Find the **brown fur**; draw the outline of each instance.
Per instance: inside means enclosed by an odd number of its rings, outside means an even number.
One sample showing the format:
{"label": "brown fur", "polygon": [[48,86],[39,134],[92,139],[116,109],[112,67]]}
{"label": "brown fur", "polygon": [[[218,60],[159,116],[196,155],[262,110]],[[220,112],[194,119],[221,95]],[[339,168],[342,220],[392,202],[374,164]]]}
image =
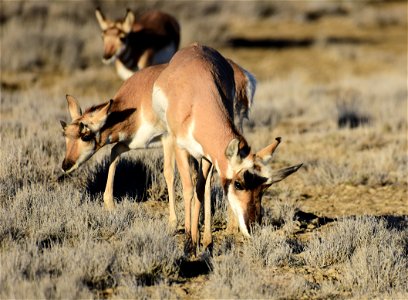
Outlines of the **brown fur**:
{"label": "brown fur", "polygon": [[[167,105],[167,111],[161,118],[178,147],[183,149],[198,159],[206,158],[216,167],[230,203],[239,222],[241,230],[248,234],[250,223],[261,220],[261,199],[263,191],[272,184],[271,178],[263,176],[272,174],[263,159],[269,158],[277,146],[276,142],[268,146],[257,155],[251,152],[247,142],[234,125],[234,103],[240,95],[236,88],[234,79],[241,78],[240,83],[244,77],[239,74],[244,72],[236,65],[234,70],[230,63],[212,48],[194,44],[177,52],[167,67],[160,75],[155,83],[153,98],[153,102],[159,105]],[[204,199],[204,189],[209,189],[209,184],[204,187],[210,167],[205,167],[199,174],[196,186],[196,193],[197,199],[193,214],[191,231],[193,244],[198,244],[198,218],[201,204]],[[183,184],[183,188],[191,189],[191,176],[182,175],[181,178],[188,178]],[[211,243],[211,237],[204,236],[205,244]],[[186,154],[178,160],[186,161]],[[189,172],[181,168],[180,173]],[[210,203],[209,199],[205,199],[208,206]],[[186,203],[192,199],[185,199]],[[241,91],[244,84],[240,86]]]}
{"label": "brown fur", "polygon": [[[154,64],[155,55],[161,50],[172,43],[175,47],[174,51],[178,50],[180,39],[180,26],[175,18],[165,13],[158,11],[149,11],[141,15],[137,20],[129,9],[123,20],[113,21],[105,18],[101,11],[98,8],[95,12],[98,21],[101,28],[104,41],[104,51],[103,58],[107,61],[114,59],[119,76],[126,80],[129,76],[121,73],[121,69],[125,69],[127,74],[133,73],[139,69],[147,67]],[[169,57],[160,63],[164,63],[168,61]],[[123,52],[119,51],[124,48]]]}

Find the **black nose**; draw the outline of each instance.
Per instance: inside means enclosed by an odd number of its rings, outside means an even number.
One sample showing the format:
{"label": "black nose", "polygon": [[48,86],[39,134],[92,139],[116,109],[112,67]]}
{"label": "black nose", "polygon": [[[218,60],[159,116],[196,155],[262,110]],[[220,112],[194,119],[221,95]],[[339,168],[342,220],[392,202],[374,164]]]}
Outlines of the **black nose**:
{"label": "black nose", "polygon": [[62,164],[62,168],[64,171],[68,171],[69,170],[73,167],[74,163],[74,162],[70,160],[64,159],[63,163]]}
{"label": "black nose", "polygon": [[111,54],[104,54],[103,57],[103,59],[107,60],[111,58],[113,55]]}

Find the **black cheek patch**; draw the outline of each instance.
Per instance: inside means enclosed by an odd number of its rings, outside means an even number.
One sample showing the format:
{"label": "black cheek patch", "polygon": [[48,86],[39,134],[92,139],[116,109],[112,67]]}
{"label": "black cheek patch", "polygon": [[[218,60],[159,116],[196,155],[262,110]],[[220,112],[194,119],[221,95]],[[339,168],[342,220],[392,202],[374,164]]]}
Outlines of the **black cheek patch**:
{"label": "black cheek patch", "polygon": [[228,194],[228,190],[230,185],[232,182],[232,180],[228,179],[226,179],[223,185],[224,193],[226,195]]}
{"label": "black cheek patch", "polygon": [[268,178],[263,177],[253,173],[246,171],[243,175],[244,180],[245,184],[245,187],[250,190],[253,190],[265,183],[268,179]]}

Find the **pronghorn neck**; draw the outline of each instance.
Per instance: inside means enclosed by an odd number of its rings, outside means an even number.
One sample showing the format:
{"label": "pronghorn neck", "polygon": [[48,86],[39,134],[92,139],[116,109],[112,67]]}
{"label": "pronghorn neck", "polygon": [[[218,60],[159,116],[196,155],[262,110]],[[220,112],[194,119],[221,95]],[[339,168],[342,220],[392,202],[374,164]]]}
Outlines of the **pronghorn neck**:
{"label": "pronghorn neck", "polygon": [[127,38],[125,45],[125,48],[123,52],[118,56],[118,60],[123,64],[123,66],[130,70],[137,71],[138,69],[137,64],[140,54],[135,51],[131,46]]}
{"label": "pronghorn neck", "polygon": [[[129,128],[130,118],[131,114],[136,110],[130,108],[128,109],[120,109],[120,104],[118,100],[113,101],[111,110],[107,118],[105,125],[95,135],[96,139],[97,149],[99,149],[106,145],[124,141],[131,137],[133,133]],[[107,103],[104,103],[96,106],[89,109],[84,113],[84,118],[88,114],[90,114],[102,107]]]}
{"label": "pronghorn neck", "polygon": [[[204,147],[204,151],[209,154],[204,155],[210,159],[215,166],[220,177],[224,181],[231,179],[236,172],[240,169],[245,168],[249,168],[252,166],[253,162],[251,158],[252,156],[250,153],[250,148],[245,139],[240,135],[234,132],[227,138],[223,138],[222,143],[215,145],[213,144],[208,147]],[[237,139],[241,141],[240,144],[240,152],[242,157],[240,161],[230,161],[226,156],[225,151],[229,144],[232,139]]]}

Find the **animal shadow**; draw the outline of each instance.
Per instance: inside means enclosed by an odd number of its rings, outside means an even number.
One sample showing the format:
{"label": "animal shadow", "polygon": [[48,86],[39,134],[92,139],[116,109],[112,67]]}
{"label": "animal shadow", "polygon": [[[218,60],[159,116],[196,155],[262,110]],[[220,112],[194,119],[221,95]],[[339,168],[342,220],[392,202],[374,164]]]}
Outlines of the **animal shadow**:
{"label": "animal shadow", "polygon": [[[113,196],[119,203],[125,196],[136,200],[137,201],[146,201],[148,196],[148,191],[152,184],[152,172],[141,160],[134,160],[127,158],[121,158],[121,159],[117,166],[114,181]],[[108,175],[109,165],[109,160],[107,159],[97,166],[96,169],[91,173],[88,176],[85,183],[85,190],[90,195],[91,199],[95,199],[99,196],[104,193]]]}

